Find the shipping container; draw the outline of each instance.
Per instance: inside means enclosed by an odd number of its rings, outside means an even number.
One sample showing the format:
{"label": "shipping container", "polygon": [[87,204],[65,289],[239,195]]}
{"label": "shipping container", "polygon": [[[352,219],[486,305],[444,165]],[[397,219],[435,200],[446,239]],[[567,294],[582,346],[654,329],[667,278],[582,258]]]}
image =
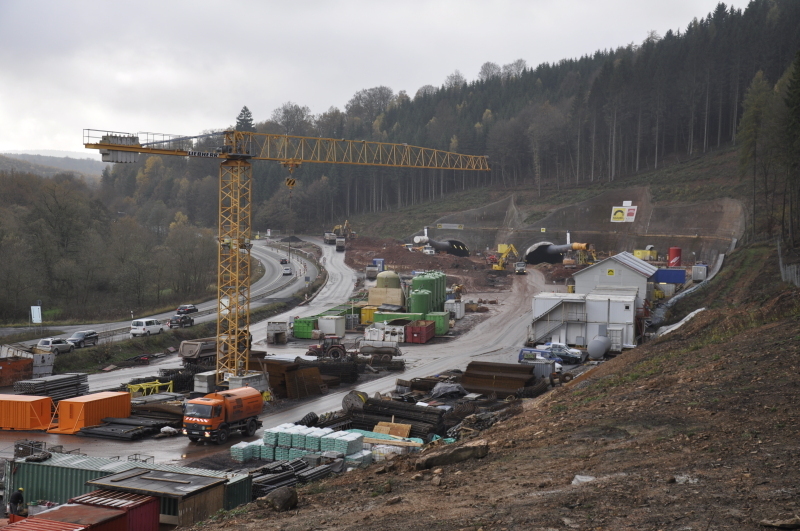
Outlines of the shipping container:
{"label": "shipping container", "polygon": [[702,281],[706,280],[708,272],[708,265],[693,265],[692,268],[692,281]]}
{"label": "shipping container", "polygon": [[10,524],[1,528],[0,529],[11,531],[81,531],[90,528],[87,526],[77,525],[72,523],[53,521],[37,518],[27,518]]}
{"label": "shipping container", "polygon": [[377,309],[377,306],[365,306],[361,308],[361,324],[372,324],[374,321],[374,314]]}
{"label": "shipping container", "polygon": [[450,322],[450,315],[449,311],[447,312],[429,312],[426,317],[430,320],[435,321],[435,332],[437,336],[441,336],[447,334],[450,328],[449,324]]}
{"label": "shipping container", "polygon": [[159,525],[160,504],[158,498],[139,494],[101,489],[69,500],[69,504],[77,504],[121,510],[126,512],[127,527],[128,531],[158,531]]}
{"label": "shipping container", "polygon": [[101,392],[88,395],[61,400],[57,407],[56,414],[58,424],[48,429],[48,433],[75,434],[83,427],[101,424],[101,420],[106,417],[125,418],[130,417],[131,407],[131,394],[126,392]]}
{"label": "shipping container", "polygon": [[417,320],[419,321],[414,321],[405,327],[405,342],[410,343],[417,343],[424,344],[431,340],[435,335],[435,328],[436,324],[434,321],[426,320]]}
{"label": "shipping container", "polygon": [[318,318],[319,330],[328,335],[334,335],[338,337],[345,337],[346,327],[345,316],[322,316]]}
{"label": "shipping container", "polygon": [[305,318],[301,319],[294,319],[293,334],[296,338],[311,339],[313,330],[317,329],[317,318]]}
{"label": "shipping container", "polygon": [[656,283],[679,284],[684,284],[686,281],[686,270],[682,268],[670,269],[663,268],[659,269],[651,276],[649,280]]}
{"label": "shipping container", "polygon": [[456,320],[462,319],[465,314],[464,302],[461,300],[446,300],[444,304],[444,311],[450,312]]}
{"label": "shipping container", "polygon": [[[15,357],[10,357],[6,358],[0,358],[0,387],[11,387],[16,381],[25,380],[33,379],[33,372],[34,360],[31,358]],[[44,355],[32,355],[41,357]]]}
{"label": "shipping container", "polygon": [[29,518],[29,520],[38,520],[38,519],[68,523],[82,526],[93,531],[139,531],[129,529],[125,511],[117,509],[76,504],[65,504],[43,511]]}
{"label": "shipping container", "polygon": [[53,413],[53,400],[49,397],[22,395],[5,395],[0,395],[0,429],[7,430],[45,430],[49,428]]}
{"label": "shipping container", "polygon": [[658,257],[656,250],[643,250],[634,250],[633,255],[637,258],[647,261],[657,261]]}

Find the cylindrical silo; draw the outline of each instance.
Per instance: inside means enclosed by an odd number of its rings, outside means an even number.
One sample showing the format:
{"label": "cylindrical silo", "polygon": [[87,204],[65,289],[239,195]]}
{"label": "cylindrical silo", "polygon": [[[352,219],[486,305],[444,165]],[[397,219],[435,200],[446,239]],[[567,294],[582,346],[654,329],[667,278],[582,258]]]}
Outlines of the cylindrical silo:
{"label": "cylindrical silo", "polygon": [[396,272],[392,271],[384,271],[377,274],[376,283],[376,287],[381,288],[392,288],[399,289],[401,284],[400,279]]}
{"label": "cylindrical silo", "polygon": [[681,267],[681,253],[682,252],[680,247],[670,247],[668,251],[668,267]]}
{"label": "cylindrical silo", "polygon": [[431,292],[428,290],[413,290],[410,295],[409,312],[412,313],[419,313],[426,314],[431,311]]}

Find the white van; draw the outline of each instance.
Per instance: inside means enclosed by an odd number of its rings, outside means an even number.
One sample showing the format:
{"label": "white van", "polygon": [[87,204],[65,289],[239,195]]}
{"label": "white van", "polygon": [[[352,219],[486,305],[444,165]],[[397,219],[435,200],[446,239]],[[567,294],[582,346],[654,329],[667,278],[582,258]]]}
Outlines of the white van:
{"label": "white van", "polygon": [[163,326],[159,320],[151,319],[140,319],[132,321],[130,329],[130,335],[132,338],[138,336],[148,336],[152,334],[160,334],[163,330]]}

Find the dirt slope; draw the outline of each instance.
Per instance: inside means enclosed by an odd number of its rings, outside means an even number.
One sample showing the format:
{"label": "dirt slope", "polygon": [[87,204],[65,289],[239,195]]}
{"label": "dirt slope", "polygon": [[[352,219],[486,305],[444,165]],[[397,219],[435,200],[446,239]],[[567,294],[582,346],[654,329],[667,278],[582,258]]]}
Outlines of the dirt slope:
{"label": "dirt slope", "polygon": [[[491,444],[488,457],[442,468],[440,474],[413,472],[411,459],[403,458],[383,474],[377,466],[299,488],[299,510],[278,515],[251,505],[224,515],[195,529],[367,530],[563,530],[737,530],[764,529],[758,522],[799,513],[800,468],[798,416],[800,352],[800,290],[778,282],[771,247],[733,252],[719,281],[684,305],[716,304],[676,331],[600,366],[583,378],[520,406],[520,413],[479,434]],[[573,486],[575,475],[595,477],[594,481]]]}

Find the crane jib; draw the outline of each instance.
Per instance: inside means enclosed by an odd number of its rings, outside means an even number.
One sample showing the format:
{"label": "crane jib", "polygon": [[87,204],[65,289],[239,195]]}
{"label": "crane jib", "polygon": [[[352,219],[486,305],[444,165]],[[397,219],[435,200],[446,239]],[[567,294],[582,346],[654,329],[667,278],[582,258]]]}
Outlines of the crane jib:
{"label": "crane jib", "polygon": [[188,156],[195,157],[218,158],[220,153],[212,152],[192,151],[188,151]]}

